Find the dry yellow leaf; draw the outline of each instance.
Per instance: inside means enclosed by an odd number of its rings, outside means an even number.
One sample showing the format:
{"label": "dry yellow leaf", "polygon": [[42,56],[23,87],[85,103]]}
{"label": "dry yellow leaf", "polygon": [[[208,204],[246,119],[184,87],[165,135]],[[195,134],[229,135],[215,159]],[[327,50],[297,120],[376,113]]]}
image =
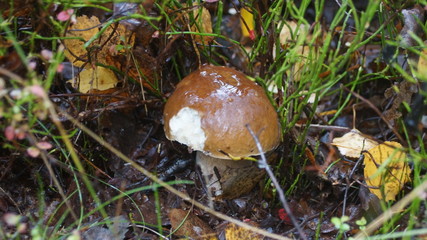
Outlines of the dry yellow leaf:
{"label": "dry yellow leaf", "polygon": [[342,137],[334,138],[332,142],[332,145],[336,146],[342,155],[351,158],[359,158],[362,151],[368,151],[379,144],[377,142],[366,137],[357,129],[352,129],[351,131],[343,135]]}
{"label": "dry yellow leaf", "polygon": [[[209,12],[205,7],[200,7],[202,8],[195,8],[193,11],[194,21],[191,25],[191,31],[199,33],[213,33],[212,26],[211,16]],[[193,37],[196,42],[203,45],[207,44],[213,41],[214,37],[210,36],[194,35]]]}
{"label": "dry yellow leaf", "polygon": [[[225,231],[225,239],[228,240],[239,240],[243,239],[260,240],[264,239],[265,238],[261,235],[247,229],[239,226],[232,223],[229,223],[226,228]],[[253,222],[251,222],[247,223],[253,226],[257,226],[257,224]]]}
{"label": "dry yellow leaf", "polygon": [[407,163],[407,155],[401,149],[402,147],[400,143],[394,142],[385,142],[369,150],[368,153],[364,153],[364,165],[365,163],[364,173],[365,179],[371,193],[375,194],[380,199],[385,199],[386,201],[395,200],[396,196],[403,187],[406,182],[410,181],[411,170]]}
{"label": "dry yellow leaf", "polygon": [[73,87],[77,89],[82,93],[88,93],[91,89],[101,90],[105,90],[113,88],[118,84],[118,80],[114,72],[109,69],[101,67],[95,67],[95,69],[89,68],[82,70],[79,75],[79,80],[73,79],[69,81]]}

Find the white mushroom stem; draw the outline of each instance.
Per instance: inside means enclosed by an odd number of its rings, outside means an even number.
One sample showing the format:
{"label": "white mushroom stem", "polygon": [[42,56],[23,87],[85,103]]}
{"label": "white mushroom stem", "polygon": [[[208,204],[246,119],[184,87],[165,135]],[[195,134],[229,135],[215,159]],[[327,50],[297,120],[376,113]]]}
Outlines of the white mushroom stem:
{"label": "white mushroom stem", "polygon": [[215,158],[207,155],[200,151],[197,150],[196,161],[202,172],[207,188],[208,194],[215,197],[223,194],[223,188],[222,183],[232,178],[238,178],[239,171],[240,169],[248,167],[254,163],[246,160],[232,160]]}

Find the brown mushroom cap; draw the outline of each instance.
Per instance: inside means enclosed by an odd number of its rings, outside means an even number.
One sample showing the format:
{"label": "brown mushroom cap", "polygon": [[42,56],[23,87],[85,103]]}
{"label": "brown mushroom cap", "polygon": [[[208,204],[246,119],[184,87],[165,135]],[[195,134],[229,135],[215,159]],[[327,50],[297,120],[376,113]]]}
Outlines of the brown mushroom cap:
{"label": "brown mushroom cap", "polygon": [[224,152],[234,157],[246,157],[260,154],[252,137],[246,127],[248,124],[258,138],[264,151],[273,150],[280,142],[280,126],[276,112],[262,88],[250,80],[242,73],[227,67],[205,65],[200,69],[193,72],[183,79],[177,86],[175,91],[166,103],[164,111],[164,126],[166,135],[168,139],[177,141],[199,151],[216,158],[228,159]]}

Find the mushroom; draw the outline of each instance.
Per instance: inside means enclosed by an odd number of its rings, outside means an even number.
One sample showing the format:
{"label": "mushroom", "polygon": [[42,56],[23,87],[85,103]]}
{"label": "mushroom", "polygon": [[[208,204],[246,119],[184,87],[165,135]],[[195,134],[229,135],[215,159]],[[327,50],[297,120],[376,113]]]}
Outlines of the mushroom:
{"label": "mushroom", "polygon": [[[191,73],[180,82],[166,104],[164,110],[164,126],[166,137],[170,140],[174,140],[186,145],[197,152],[196,161],[202,170],[203,174],[207,179],[206,186],[218,196],[232,198],[251,190],[260,179],[259,175],[262,170],[258,169],[255,161],[229,161],[243,159],[261,154],[257,148],[256,143],[247,128],[248,125],[257,136],[259,142],[265,152],[272,150],[280,143],[280,125],[276,111],[270,102],[263,89],[254,82],[250,80],[242,73],[228,67],[205,65]],[[237,187],[229,186],[229,179],[238,180]]]}

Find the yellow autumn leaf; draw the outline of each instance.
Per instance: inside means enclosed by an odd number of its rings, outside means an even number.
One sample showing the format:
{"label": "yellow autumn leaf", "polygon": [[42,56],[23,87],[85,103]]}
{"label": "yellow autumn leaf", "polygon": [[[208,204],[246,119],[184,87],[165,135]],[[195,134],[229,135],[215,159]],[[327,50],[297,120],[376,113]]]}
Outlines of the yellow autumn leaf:
{"label": "yellow autumn leaf", "polygon": [[371,149],[366,153],[364,153],[364,165],[365,163],[364,173],[365,179],[371,193],[375,194],[380,199],[385,199],[386,201],[395,200],[396,196],[403,187],[406,182],[410,181],[411,170],[407,163],[407,154],[401,150],[402,147],[400,143],[394,142],[385,142]]}
{"label": "yellow autumn leaf", "polygon": [[351,131],[345,134],[341,137],[333,138],[332,145],[336,146],[342,155],[351,158],[359,158],[362,151],[368,151],[378,145],[377,142],[364,136],[360,131],[356,129],[352,129]]}
{"label": "yellow autumn leaf", "polygon": [[82,93],[87,93],[93,89],[102,91],[108,89],[113,88],[117,85],[118,81],[117,77],[112,70],[105,68],[96,66],[94,69],[90,68],[83,69],[80,73],[78,79],[74,78],[68,81],[72,84],[73,87],[77,89]]}
{"label": "yellow autumn leaf", "polygon": [[241,16],[240,20],[241,26],[242,35],[245,37],[250,37],[250,32],[248,31],[254,30],[254,19],[253,14],[246,9],[247,8],[242,8],[240,11]]}
{"label": "yellow autumn leaf", "polygon": [[[261,240],[265,238],[261,235],[256,233],[232,223],[229,223],[226,228],[225,231],[225,239],[228,240],[238,240],[242,239]],[[257,226],[257,224],[253,222],[251,222],[247,223],[255,227]]]}

